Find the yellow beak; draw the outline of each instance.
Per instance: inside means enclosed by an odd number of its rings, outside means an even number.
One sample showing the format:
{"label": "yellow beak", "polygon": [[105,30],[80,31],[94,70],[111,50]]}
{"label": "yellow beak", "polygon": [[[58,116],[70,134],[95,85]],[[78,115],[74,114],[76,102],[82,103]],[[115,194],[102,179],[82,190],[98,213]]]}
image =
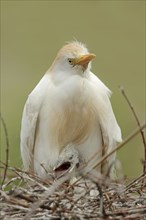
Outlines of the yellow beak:
{"label": "yellow beak", "polygon": [[83,55],[78,58],[77,57],[74,61],[74,65],[80,65],[85,66],[92,60],[97,56],[94,54],[85,54],[87,55]]}

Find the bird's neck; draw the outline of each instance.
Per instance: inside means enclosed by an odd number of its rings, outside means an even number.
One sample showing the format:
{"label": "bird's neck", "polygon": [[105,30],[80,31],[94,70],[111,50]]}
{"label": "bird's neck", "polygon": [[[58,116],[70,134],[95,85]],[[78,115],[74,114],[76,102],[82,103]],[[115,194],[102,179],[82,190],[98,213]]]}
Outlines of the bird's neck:
{"label": "bird's neck", "polygon": [[63,71],[64,70],[56,71],[54,70],[53,72],[49,69],[46,74],[50,76],[52,81],[55,85],[58,85],[63,83],[68,80],[75,79],[73,78],[78,78],[79,80],[82,79],[87,79],[89,75],[89,72],[91,71],[88,70],[76,72],[72,71],[73,72]]}

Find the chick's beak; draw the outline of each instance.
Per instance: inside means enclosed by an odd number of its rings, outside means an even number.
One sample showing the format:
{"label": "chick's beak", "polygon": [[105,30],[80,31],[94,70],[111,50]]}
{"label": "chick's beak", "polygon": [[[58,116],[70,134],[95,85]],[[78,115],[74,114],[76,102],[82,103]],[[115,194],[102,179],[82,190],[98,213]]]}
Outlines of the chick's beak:
{"label": "chick's beak", "polygon": [[69,174],[72,170],[72,168],[70,162],[63,162],[65,163],[60,163],[60,164],[53,168],[53,170],[55,173],[55,175],[57,178],[58,179],[63,176],[67,173],[69,172]]}
{"label": "chick's beak", "polygon": [[74,64],[75,65],[80,65],[85,66],[92,60],[97,56],[94,54],[85,54],[87,55],[83,55],[78,58],[75,59]]}

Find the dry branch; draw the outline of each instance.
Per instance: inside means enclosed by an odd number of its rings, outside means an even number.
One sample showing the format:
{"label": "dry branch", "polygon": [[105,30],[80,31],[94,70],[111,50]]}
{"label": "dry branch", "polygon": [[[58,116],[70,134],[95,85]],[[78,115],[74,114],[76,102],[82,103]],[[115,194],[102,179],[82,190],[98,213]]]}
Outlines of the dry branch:
{"label": "dry branch", "polygon": [[0,116],[1,122],[3,126],[5,136],[6,144],[6,163],[5,161],[6,164],[4,172],[3,181],[2,179],[1,189],[5,181],[7,175],[7,171],[9,159],[9,140],[7,128],[6,124],[3,117],[2,116],[0,112]]}
{"label": "dry branch", "polygon": [[[122,86],[118,87],[120,88],[120,90],[128,104],[134,116],[139,127],[140,128],[141,127],[139,119],[133,106],[131,103],[131,102],[128,97],[123,87]],[[146,140],[145,139],[143,130],[140,131],[144,147],[144,157],[145,159],[144,160],[143,171],[145,174],[146,170]]]}

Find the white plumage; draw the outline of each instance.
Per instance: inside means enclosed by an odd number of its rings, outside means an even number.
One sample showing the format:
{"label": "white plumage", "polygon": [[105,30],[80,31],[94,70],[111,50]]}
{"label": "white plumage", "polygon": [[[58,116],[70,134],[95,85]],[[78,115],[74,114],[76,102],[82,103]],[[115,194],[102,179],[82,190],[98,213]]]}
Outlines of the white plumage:
{"label": "white plumage", "polygon": [[[21,154],[24,166],[24,168],[28,171],[32,169],[42,178],[47,178],[46,169],[49,173],[56,165],[61,151],[69,144],[73,144],[81,156],[82,160],[86,162],[95,154],[94,160],[90,161],[89,166],[95,165],[101,157],[115,147],[116,143],[121,141],[121,132],[114,115],[109,98],[111,93],[109,89],[90,71],[91,67],[91,60],[96,56],[89,53],[86,47],[82,44],[78,42],[72,42],[65,45],[58,53],[52,65],[29,96],[25,105],[22,118],[21,137]],[[113,155],[107,159],[103,167],[98,167],[100,172],[106,173],[111,165],[115,160],[115,155]],[[113,169],[111,169],[111,175],[113,175]]]}

